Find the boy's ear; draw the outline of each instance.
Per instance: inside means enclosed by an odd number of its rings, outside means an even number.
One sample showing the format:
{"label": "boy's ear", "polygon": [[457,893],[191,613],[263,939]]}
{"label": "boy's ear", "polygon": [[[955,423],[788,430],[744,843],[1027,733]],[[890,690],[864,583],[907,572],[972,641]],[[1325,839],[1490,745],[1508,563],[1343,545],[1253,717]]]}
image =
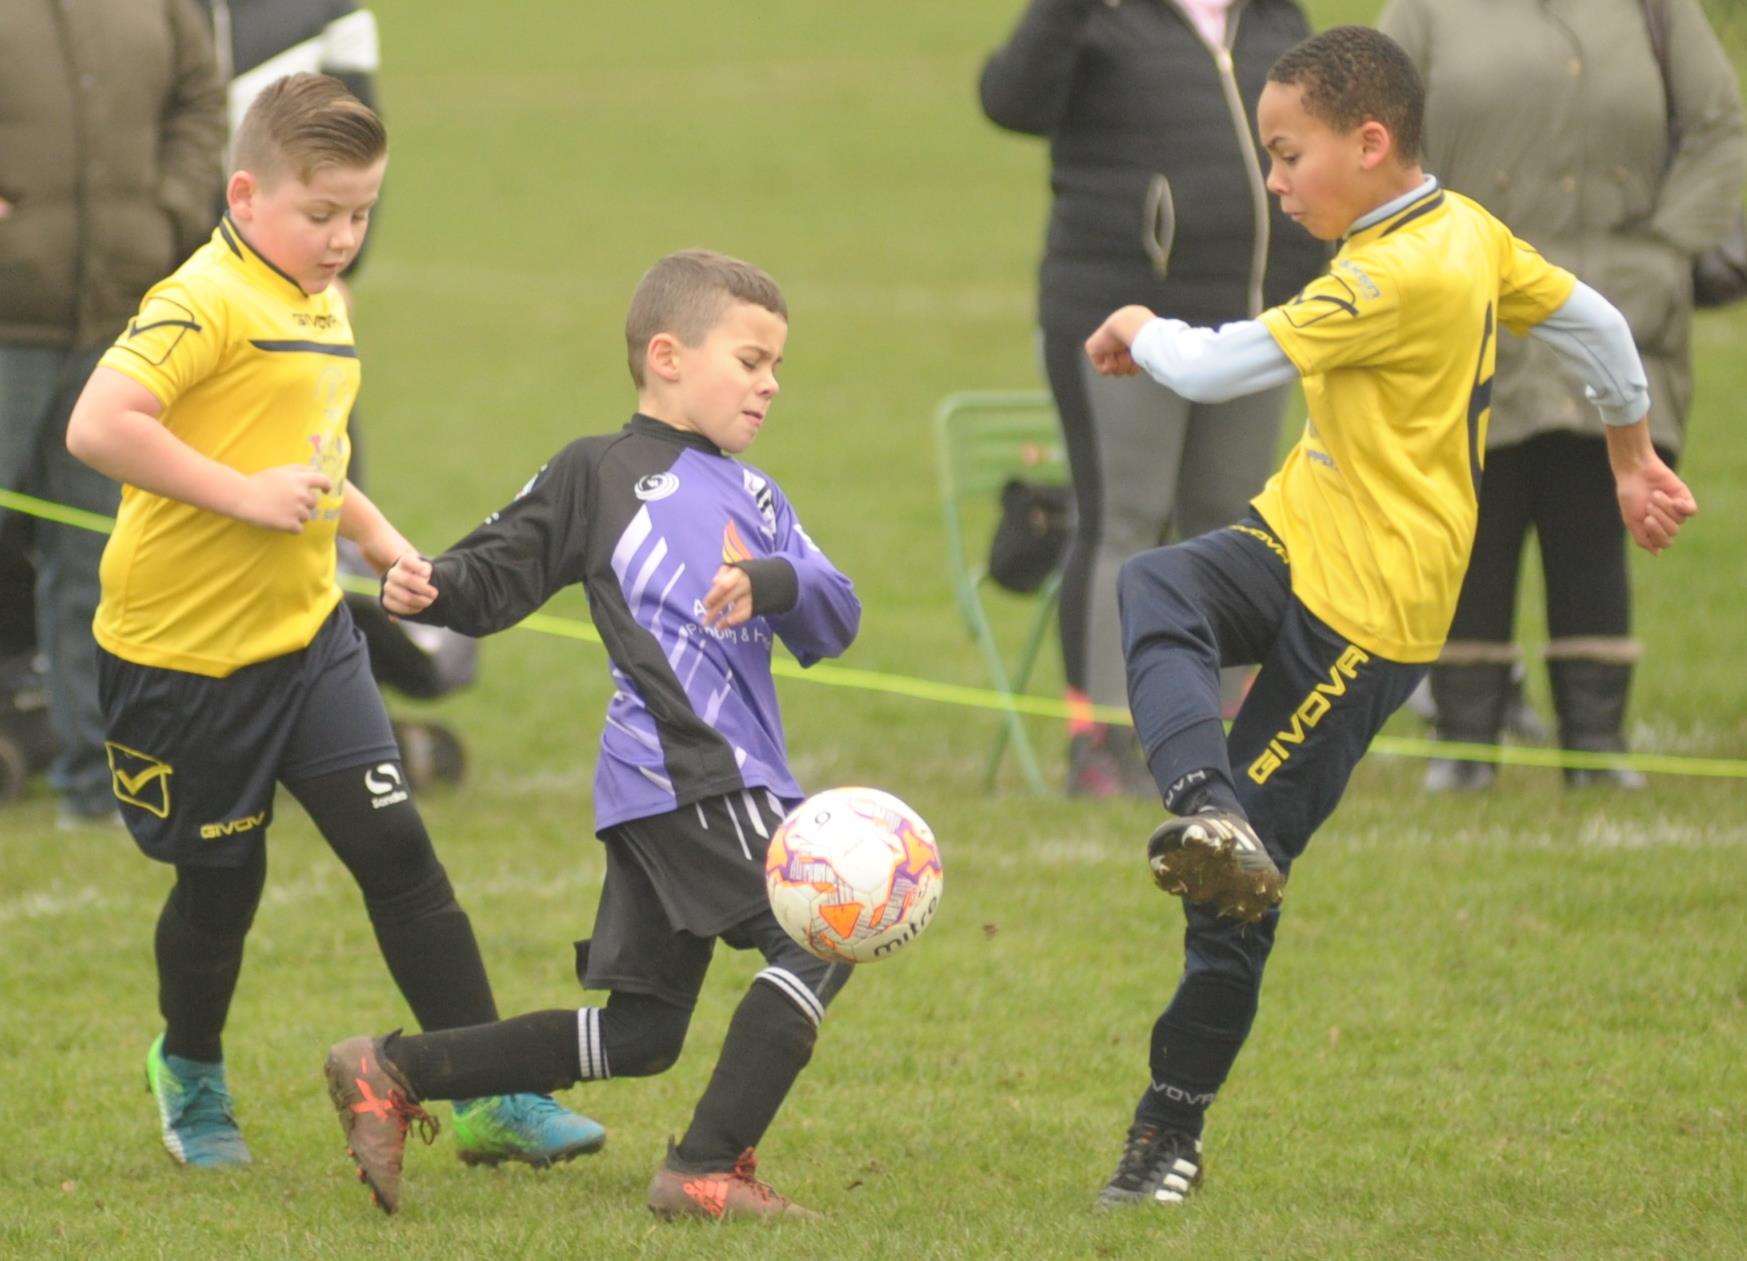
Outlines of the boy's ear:
{"label": "boy's ear", "polygon": [[1395,152],[1393,136],[1385,124],[1375,119],[1368,119],[1358,126],[1361,168],[1366,171],[1373,171]]}
{"label": "boy's ear", "polygon": [[680,341],[671,334],[664,332],[652,336],[645,353],[646,375],[651,375],[669,383],[677,382],[679,375],[678,353]]}
{"label": "boy's ear", "polygon": [[253,199],[260,190],[259,182],[253,174],[246,170],[238,170],[232,173],[227,183],[226,192],[227,205],[235,218],[245,221],[252,217]]}

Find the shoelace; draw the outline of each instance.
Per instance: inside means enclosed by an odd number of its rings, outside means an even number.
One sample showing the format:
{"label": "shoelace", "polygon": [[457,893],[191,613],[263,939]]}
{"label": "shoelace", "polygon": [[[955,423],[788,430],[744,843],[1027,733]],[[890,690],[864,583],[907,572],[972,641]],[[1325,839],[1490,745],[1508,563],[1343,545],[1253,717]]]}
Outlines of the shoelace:
{"label": "shoelace", "polygon": [[183,1089],[171,1119],[171,1126],[178,1127],[189,1121],[206,1121],[219,1120],[235,1126],[232,1100],[223,1082],[215,1077],[202,1075],[191,1078],[175,1078]]}
{"label": "shoelace", "polygon": [[736,1160],[730,1172],[732,1178],[745,1184],[765,1202],[782,1202],[784,1198],[769,1185],[755,1177],[757,1164],[754,1149],[748,1147]]}
{"label": "shoelace", "polygon": [[1182,1155],[1194,1162],[1193,1141],[1185,1136],[1151,1126],[1131,1130],[1115,1176],[1113,1180],[1128,1190],[1137,1190],[1152,1180],[1153,1174],[1164,1172],[1164,1166]]}
{"label": "shoelace", "polygon": [[515,1096],[515,1108],[522,1118],[536,1124],[557,1118],[564,1110],[551,1096],[537,1093]]}
{"label": "shoelace", "polygon": [[1128,1190],[1138,1189],[1148,1180],[1149,1168],[1154,1151],[1162,1135],[1157,1128],[1148,1126],[1131,1130],[1113,1180]]}
{"label": "shoelace", "polygon": [[432,1145],[440,1131],[440,1123],[436,1117],[424,1110],[399,1089],[391,1089],[388,1094],[389,1112],[400,1128],[403,1134],[416,1127],[418,1135],[425,1145]]}

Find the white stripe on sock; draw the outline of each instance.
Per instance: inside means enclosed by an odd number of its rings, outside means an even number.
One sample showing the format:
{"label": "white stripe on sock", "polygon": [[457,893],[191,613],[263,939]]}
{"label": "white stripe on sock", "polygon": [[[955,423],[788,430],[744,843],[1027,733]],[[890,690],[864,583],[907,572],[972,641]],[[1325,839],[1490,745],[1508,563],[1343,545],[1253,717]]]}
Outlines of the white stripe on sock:
{"label": "white stripe on sock", "polygon": [[601,1037],[600,1024],[601,1008],[583,1007],[578,1009],[579,1064],[582,1072],[582,1080],[594,1081],[606,1079],[610,1074]]}
{"label": "white stripe on sock", "polygon": [[815,1027],[819,1026],[824,1014],[824,1006],[808,986],[792,973],[785,969],[772,966],[762,970],[754,977],[754,981],[763,980],[768,981],[793,1002],[801,1012]]}

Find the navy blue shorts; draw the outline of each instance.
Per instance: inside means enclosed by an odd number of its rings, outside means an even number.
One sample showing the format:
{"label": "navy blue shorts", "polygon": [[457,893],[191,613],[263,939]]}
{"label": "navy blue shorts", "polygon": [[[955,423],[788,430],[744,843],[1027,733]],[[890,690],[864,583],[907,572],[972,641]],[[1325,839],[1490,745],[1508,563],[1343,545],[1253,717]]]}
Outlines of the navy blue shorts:
{"label": "navy blue shorts", "polygon": [[404,794],[398,750],[381,696],[373,679],[364,640],[342,602],[304,649],[242,668],[223,678],[135,664],[98,649],[99,687],[113,787],[124,820],[142,852],[159,861],[200,866],[233,866],[241,863],[271,823],[276,782],[297,783],[342,770],[379,762],[383,797]]}
{"label": "navy blue shorts", "polygon": [[[1125,563],[1119,583],[1131,706],[1140,740],[1167,804],[1208,771],[1230,781],[1242,808],[1283,872],[1300,855],[1314,832],[1336,807],[1354,769],[1377,733],[1427,672],[1426,665],[1391,661],[1350,642],[1314,616],[1292,593],[1288,553],[1267,523],[1254,514],[1230,526],[1181,543],[1139,554]],[[1220,722],[1219,667],[1248,664],[1261,666],[1227,736]]]}

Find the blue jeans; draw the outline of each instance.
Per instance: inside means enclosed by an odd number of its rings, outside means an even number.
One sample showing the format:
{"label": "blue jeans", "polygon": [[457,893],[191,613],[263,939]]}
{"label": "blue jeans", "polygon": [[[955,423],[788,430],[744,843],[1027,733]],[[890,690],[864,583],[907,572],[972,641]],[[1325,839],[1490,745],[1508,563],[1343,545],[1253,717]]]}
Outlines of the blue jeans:
{"label": "blue jeans", "polygon": [[[36,604],[38,644],[48,663],[52,726],[58,750],[48,775],[69,809],[91,815],[114,809],[97,688],[96,651],[91,628],[100,593],[98,570],[106,535],[40,520],[34,523],[37,571]],[[0,344],[0,486],[112,517],[118,508],[119,486],[73,458],[65,448],[66,425],[74,403],[106,346],[77,350]]]}

